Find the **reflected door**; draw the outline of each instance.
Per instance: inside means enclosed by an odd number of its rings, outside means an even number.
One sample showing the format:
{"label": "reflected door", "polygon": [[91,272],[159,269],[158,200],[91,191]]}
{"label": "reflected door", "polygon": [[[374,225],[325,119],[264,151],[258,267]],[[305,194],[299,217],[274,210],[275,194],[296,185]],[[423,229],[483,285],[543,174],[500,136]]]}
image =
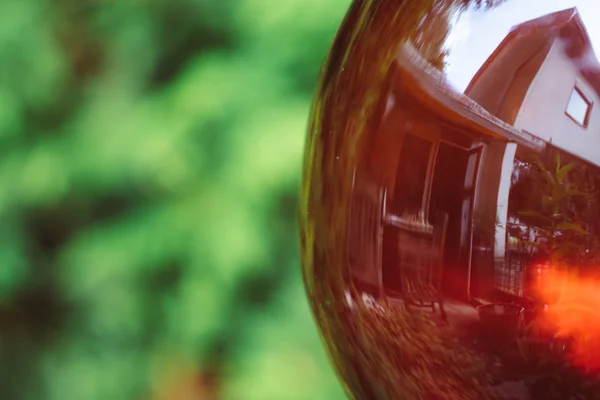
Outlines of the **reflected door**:
{"label": "reflected door", "polygon": [[430,200],[429,215],[435,215],[439,213],[446,213],[449,217],[446,237],[444,259],[443,286],[445,292],[455,297],[464,298],[469,296],[470,263],[472,244],[472,212],[481,148],[468,150],[446,142],[441,142],[437,152]]}

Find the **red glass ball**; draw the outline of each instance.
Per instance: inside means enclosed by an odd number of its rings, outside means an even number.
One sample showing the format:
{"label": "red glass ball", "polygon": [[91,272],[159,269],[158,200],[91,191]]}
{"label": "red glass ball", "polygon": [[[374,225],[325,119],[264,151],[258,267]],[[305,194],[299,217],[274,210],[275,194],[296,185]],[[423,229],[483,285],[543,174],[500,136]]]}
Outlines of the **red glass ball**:
{"label": "red glass ball", "polygon": [[349,394],[356,399],[600,399],[600,188],[600,63],[593,50],[600,34],[593,21],[600,4],[589,2],[446,0],[357,0],[352,3],[326,59],[314,101],[308,130],[300,215],[303,273],[311,307],[332,361]]}

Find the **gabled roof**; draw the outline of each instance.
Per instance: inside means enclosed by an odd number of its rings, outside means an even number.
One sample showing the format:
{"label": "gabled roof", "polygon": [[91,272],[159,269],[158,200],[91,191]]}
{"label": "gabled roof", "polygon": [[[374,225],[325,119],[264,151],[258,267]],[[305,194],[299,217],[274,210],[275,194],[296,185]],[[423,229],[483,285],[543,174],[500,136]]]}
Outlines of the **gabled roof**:
{"label": "gabled roof", "polygon": [[513,26],[510,31],[517,31],[524,32],[538,28],[560,28],[569,23],[573,18],[578,17],[578,11],[576,7],[572,7],[567,9],[544,15],[540,17]]}
{"label": "gabled roof", "polygon": [[516,128],[497,118],[467,96],[456,91],[449,85],[444,74],[429,64],[415,48],[406,42],[400,49],[395,61],[397,66],[403,70],[403,77],[412,79],[419,91],[428,98],[430,104],[436,104],[437,112],[447,112],[459,118],[472,127],[476,131],[482,134],[521,144],[529,148],[539,151],[545,147],[547,143],[543,140]]}
{"label": "gabled roof", "polygon": [[507,47],[525,39],[532,33],[541,33],[547,35],[550,40],[560,38],[566,40],[568,55],[573,63],[577,66],[580,72],[590,83],[600,95],[600,64],[592,48],[590,38],[576,7],[573,7],[536,18],[517,25],[513,26],[508,34],[476,73],[465,91],[467,95],[483,73]]}

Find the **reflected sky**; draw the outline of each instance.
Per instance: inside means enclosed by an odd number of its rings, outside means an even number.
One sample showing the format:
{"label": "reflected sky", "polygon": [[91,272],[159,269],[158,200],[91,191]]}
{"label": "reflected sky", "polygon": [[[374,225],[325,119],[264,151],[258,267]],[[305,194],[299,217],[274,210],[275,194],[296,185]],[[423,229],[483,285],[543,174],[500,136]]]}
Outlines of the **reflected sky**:
{"label": "reflected sky", "polygon": [[594,17],[600,15],[600,2],[596,0],[508,0],[504,3],[491,11],[482,11],[470,10],[464,13],[455,24],[456,28],[451,33],[448,39],[447,46],[452,50],[448,57],[448,65],[446,71],[450,84],[460,92],[464,91],[471,79],[479,68],[509,32],[514,25],[557,11],[573,7],[577,8],[591,39],[596,55],[600,46],[600,25],[594,21]]}

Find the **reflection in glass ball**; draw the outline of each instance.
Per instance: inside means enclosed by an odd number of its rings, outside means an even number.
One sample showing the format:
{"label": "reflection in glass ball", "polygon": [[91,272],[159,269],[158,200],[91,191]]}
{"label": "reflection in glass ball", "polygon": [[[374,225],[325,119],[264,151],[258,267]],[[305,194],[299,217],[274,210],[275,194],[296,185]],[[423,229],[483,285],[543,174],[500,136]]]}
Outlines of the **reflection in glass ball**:
{"label": "reflection in glass ball", "polygon": [[300,218],[304,278],[312,309],[334,365],[349,394],[358,399],[600,399],[600,90],[600,63],[593,49],[600,39],[600,30],[591,19],[600,9],[597,1],[442,0],[354,0],[325,62],[313,107],[307,143]]}

